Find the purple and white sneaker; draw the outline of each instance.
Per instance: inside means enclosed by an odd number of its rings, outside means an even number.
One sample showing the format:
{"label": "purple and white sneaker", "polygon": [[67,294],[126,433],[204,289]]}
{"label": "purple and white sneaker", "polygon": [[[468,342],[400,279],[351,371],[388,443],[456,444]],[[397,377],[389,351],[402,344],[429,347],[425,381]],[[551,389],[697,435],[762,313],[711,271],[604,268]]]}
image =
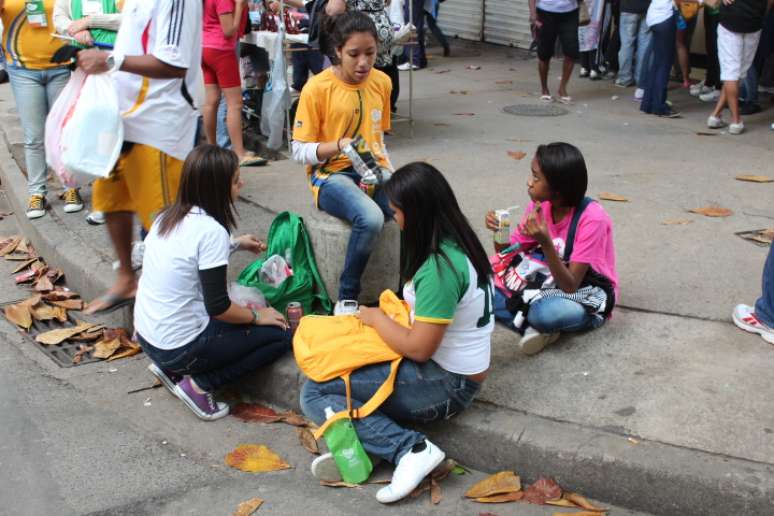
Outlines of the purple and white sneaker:
{"label": "purple and white sneaker", "polygon": [[148,370],[161,381],[161,382],[173,395],[177,396],[175,388],[176,384],[183,378],[183,376],[164,369],[160,367],[155,363],[151,362],[148,367]]}
{"label": "purple and white sneaker", "polygon": [[201,419],[209,421],[219,419],[229,414],[229,406],[225,403],[215,401],[212,394],[208,392],[203,394],[198,393],[193,386],[190,377],[186,376],[176,384],[175,391],[178,397]]}

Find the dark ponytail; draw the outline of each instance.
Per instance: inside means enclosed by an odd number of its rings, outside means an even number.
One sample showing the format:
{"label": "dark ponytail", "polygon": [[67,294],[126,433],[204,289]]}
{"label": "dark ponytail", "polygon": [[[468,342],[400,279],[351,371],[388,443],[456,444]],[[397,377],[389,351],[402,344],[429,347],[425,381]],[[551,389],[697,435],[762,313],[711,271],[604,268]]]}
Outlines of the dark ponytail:
{"label": "dark ponytail", "polygon": [[320,21],[321,27],[319,38],[319,46],[322,53],[328,56],[333,64],[339,64],[339,60],[336,54],[336,50],[341,48],[353,33],[367,33],[373,36],[374,40],[378,42],[378,38],[376,26],[371,18],[362,12],[349,10],[344,13],[332,16],[324,15]]}

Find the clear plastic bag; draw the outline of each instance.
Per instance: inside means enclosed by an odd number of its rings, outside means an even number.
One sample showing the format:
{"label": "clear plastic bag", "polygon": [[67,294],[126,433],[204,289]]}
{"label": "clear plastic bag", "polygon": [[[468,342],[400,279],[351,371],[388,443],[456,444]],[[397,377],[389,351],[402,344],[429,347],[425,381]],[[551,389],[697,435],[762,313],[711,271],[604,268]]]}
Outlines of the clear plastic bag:
{"label": "clear plastic bag", "polygon": [[245,286],[244,286],[232,281],[228,288],[229,297],[232,302],[245,307],[256,310],[264,308],[267,306],[264,294],[258,288]]}
{"label": "clear plastic bag", "polygon": [[279,255],[273,255],[264,262],[259,273],[259,278],[260,282],[270,286],[276,288],[289,277],[293,275],[293,272],[291,268],[283,257]]}
{"label": "clear plastic bag", "polygon": [[290,96],[287,81],[283,42],[285,33],[281,25],[278,35],[280,44],[275,45],[275,51],[272,59],[270,80],[264,89],[261,113],[261,133],[267,136],[267,148],[277,150],[282,146],[288,108],[290,104]]}
{"label": "clear plastic bag", "polygon": [[71,117],[87,76],[80,69],[76,69],[59,95],[46,118],[45,131],[45,146],[46,162],[57,175],[64,186],[70,188],[74,188],[82,186],[64,166],[61,157],[62,135],[64,127]]}
{"label": "clear plastic bag", "polygon": [[119,156],[123,142],[123,127],[115,85],[110,74],[97,74],[86,77],[70,118],[65,121],[61,136],[61,163],[75,180],[84,183],[109,176]]}

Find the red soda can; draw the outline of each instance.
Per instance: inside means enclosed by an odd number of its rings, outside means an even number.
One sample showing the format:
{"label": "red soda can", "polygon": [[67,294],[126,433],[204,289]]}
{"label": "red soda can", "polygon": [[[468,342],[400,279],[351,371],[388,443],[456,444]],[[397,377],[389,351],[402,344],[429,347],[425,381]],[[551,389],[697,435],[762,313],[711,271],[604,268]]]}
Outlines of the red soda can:
{"label": "red soda can", "polygon": [[300,323],[300,320],[304,314],[302,306],[299,302],[289,302],[286,309],[286,314],[290,329],[294,334]]}

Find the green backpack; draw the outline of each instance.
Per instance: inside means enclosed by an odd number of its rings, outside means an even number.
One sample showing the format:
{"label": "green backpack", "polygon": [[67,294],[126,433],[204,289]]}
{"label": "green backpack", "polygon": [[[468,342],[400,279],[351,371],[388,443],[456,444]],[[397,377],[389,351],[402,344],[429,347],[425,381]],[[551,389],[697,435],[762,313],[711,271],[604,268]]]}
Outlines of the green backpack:
{"label": "green backpack", "polygon": [[[301,303],[305,314],[319,313],[328,314],[332,311],[332,303],[318,271],[311,244],[302,219],[298,214],[286,211],[276,216],[271,225],[268,236],[268,248],[265,254],[243,270],[237,280],[240,285],[261,289],[268,304],[284,314],[288,303],[295,301]],[[259,276],[262,265],[270,257],[276,254],[286,259],[286,250],[290,250],[293,274],[276,288],[260,282]]]}

